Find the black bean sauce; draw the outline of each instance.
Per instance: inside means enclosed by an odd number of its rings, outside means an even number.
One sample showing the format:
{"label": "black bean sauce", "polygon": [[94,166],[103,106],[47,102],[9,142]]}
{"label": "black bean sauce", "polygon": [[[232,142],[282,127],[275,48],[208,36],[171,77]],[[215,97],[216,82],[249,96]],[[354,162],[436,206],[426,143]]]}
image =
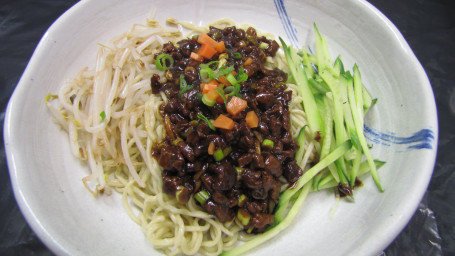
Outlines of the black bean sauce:
{"label": "black bean sauce", "polygon": [[[254,233],[262,232],[274,221],[273,212],[278,200],[282,183],[279,178],[289,184],[293,183],[302,175],[302,171],[296,163],[294,155],[298,147],[291,135],[289,105],[291,98],[291,91],[286,91],[287,74],[278,69],[266,69],[264,65],[267,57],[275,55],[279,47],[276,41],[257,36],[254,27],[246,30],[229,27],[222,30],[212,27],[208,35],[217,41],[224,41],[228,56],[226,65],[233,66],[237,72],[242,66],[249,79],[241,83],[240,96],[247,101],[247,108],[235,116],[228,114],[224,103],[217,103],[212,107],[207,106],[200,100],[201,86],[201,79],[199,75],[199,62],[190,58],[191,52],[197,52],[200,46],[196,39],[186,39],[174,44],[166,42],[161,53],[169,54],[175,61],[174,66],[167,70],[164,79],[155,74],[151,79],[152,93],[164,92],[169,102],[160,106],[166,129],[166,138],[154,148],[153,154],[163,169],[163,192],[176,196],[181,203],[186,203],[190,197],[201,191],[206,191],[209,196],[201,205],[204,210],[216,216],[219,221],[224,222],[231,221],[241,214],[249,220],[244,229]],[[199,113],[210,119],[215,120],[219,114],[223,114],[234,120],[234,129],[228,130],[218,128],[214,131],[203,121],[198,118]],[[258,127],[253,128],[248,127],[245,117],[248,111],[254,111],[259,119]],[[208,154],[211,143],[215,150],[222,149],[226,156],[222,160],[216,161],[213,155]],[[180,94],[179,77],[183,74],[186,83],[194,88]],[[219,59],[219,53],[210,60],[204,60],[204,64]],[[273,142],[273,147],[262,144],[265,139]],[[249,58],[249,64],[244,65]]]}

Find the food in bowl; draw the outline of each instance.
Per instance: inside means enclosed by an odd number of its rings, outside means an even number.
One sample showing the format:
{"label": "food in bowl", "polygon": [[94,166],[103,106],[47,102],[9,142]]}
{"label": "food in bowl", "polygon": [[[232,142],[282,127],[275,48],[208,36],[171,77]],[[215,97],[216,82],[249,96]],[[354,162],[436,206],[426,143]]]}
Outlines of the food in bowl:
{"label": "food in bowl", "polygon": [[[190,255],[198,253],[210,255],[241,253],[269,239],[290,224],[309,191],[335,187],[340,196],[351,196],[353,188],[361,184],[358,177],[370,170],[379,189],[383,190],[375,170],[384,163],[372,158],[363,133],[363,117],[375,102],[362,83],[359,68],[354,65],[353,74],[345,70],[339,57],[332,66],[325,41],[315,27],[317,37],[316,55],[289,46],[281,39],[284,55],[278,52],[279,44],[273,39],[262,35],[251,26],[242,27],[225,18],[202,27],[171,19],[167,20],[178,29],[163,28],[156,20],[150,20],[144,25],[134,25],[130,31],[113,40],[112,45],[102,45],[98,53],[95,70],[83,69],[76,78],[63,85],[57,95],[49,95],[46,102],[55,119],[68,133],[73,154],[90,165],[91,174],[83,179],[83,183],[93,195],[108,194],[115,190],[121,193],[126,210],[133,220],[141,226],[152,245],[170,255],[181,253]],[[183,37],[183,27],[190,29],[189,35]],[[237,248],[238,240],[249,241]]]}

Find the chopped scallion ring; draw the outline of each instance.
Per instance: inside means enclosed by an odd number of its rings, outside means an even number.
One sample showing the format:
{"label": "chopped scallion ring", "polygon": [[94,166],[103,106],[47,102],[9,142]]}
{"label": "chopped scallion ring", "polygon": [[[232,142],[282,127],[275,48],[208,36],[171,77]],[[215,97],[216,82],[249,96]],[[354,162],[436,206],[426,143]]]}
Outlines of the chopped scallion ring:
{"label": "chopped scallion ring", "polygon": [[197,116],[198,118],[206,123],[207,123],[207,124],[211,130],[215,130],[215,128],[210,120],[202,114],[198,114]]}
{"label": "chopped scallion ring", "polygon": [[220,148],[221,149],[216,150],[213,155],[213,158],[214,156],[215,161],[221,161],[225,156],[222,149]]}
{"label": "chopped scallion ring", "polygon": [[210,194],[206,191],[204,190],[202,190],[200,191],[194,195],[194,197],[200,204],[204,204],[210,197]]}
{"label": "chopped scallion ring", "polygon": [[[174,63],[174,59],[168,54],[159,54],[156,59],[155,64],[157,68],[158,69],[162,71],[168,70],[169,68],[173,67]],[[168,65],[169,62],[169,67]]]}

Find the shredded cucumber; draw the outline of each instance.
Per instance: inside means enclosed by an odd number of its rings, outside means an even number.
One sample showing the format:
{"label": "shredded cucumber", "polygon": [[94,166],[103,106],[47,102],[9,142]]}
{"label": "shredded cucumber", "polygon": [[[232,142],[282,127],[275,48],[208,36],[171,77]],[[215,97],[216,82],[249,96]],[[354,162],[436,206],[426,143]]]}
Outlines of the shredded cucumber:
{"label": "shredded cucumber", "polygon": [[363,132],[365,116],[378,100],[373,98],[362,82],[359,67],[355,64],[352,71],[346,70],[340,55],[332,64],[326,40],[320,33],[315,23],[314,25],[316,50],[315,54],[307,52],[304,47],[299,51],[288,45],[280,38],[290,72],[287,80],[295,83],[303,100],[303,105],[310,133],[305,133],[306,126],[301,128],[297,140],[299,148],[295,156],[298,164],[303,157],[306,144],[313,143],[319,158],[318,163],[304,172],[301,177],[281,194],[274,215],[274,224],[270,226],[268,230],[241,246],[222,254],[226,256],[239,255],[267,241],[289,226],[302,206],[307,194],[312,191],[337,187],[341,185],[346,188],[353,189],[358,178],[366,173],[370,173],[379,191],[383,191],[377,171],[385,162],[373,158]]}

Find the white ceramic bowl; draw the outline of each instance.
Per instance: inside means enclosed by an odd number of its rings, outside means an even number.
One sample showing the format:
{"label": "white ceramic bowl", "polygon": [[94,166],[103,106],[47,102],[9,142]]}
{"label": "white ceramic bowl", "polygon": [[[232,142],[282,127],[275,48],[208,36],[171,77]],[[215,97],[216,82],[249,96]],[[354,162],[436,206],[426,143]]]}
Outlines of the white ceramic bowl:
{"label": "white ceramic bowl", "polygon": [[281,36],[289,43],[300,46],[311,43],[312,23],[316,22],[322,34],[326,36],[332,57],[341,54],[346,66],[351,68],[355,61],[359,64],[366,86],[379,101],[366,118],[366,136],[373,144],[373,156],[388,162],[379,172],[385,192],[379,193],[370,177],[364,180],[365,186],[356,191],[355,203],[345,201],[337,202],[332,193],[322,192],[311,194],[293,225],[270,242],[250,252],[251,255],[375,255],[385,248],[399,233],[411,218],[427,187],[434,167],[438,129],[434,97],[426,74],[401,34],[388,19],[366,1],[358,0],[334,1],[298,1],[294,0],[244,1],[240,0],[220,1],[132,0],[86,0],[80,2],[59,18],[44,35],[24,73],[8,105],[4,133],[9,168],[16,199],[27,221],[46,245],[58,255],[153,255],[158,254],[146,239],[141,230],[127,215],[121,205],[119,195],[106,196],[96,199],[83,188],[81,178],[88,174],[88,168],[72,157],[66,135],[52,120],[44,104],[45,95],[49,92],[56,92],[65,80],[73,77],[84,66],[93,67],[98,42],[107,43],[111,38],[124,32],[135,23],[142,23],[157,8],[157,19],[163,23],[168,16],[200,24],[222,17],[229,17],[240,23],[251,23],[261,30]]}

